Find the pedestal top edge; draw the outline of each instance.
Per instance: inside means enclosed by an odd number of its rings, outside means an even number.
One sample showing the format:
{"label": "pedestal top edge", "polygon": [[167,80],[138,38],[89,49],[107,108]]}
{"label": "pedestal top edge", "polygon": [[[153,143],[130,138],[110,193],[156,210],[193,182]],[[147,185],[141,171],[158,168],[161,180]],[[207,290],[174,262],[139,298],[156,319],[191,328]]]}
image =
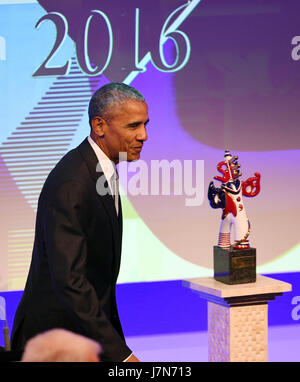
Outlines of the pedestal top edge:
{"label": "pedestal top edge", "polygon": [[196,278],[183,280],[185,286],[191,289],[209,294],[220,297],[228,297],[241,296],[261,294],[276,293],[287,292],[292,290],[292,285],[288,283],[282,281],[257,274],[256,282],[252,283],[229,285],[216,280],[212,277],[202,278]]}

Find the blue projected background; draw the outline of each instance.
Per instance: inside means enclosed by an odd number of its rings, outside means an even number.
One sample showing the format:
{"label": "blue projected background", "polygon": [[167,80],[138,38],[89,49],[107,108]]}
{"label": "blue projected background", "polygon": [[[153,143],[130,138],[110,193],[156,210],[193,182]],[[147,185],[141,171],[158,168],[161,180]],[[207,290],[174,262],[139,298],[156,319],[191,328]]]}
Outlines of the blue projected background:
{"label": "blue projected background", "polygon": [[[109,81],[121,81],[133,85],[144,95],[149,106],[150,121],[147,141],[140,157],[150,165],[152,160],[204,160],[204,171],[200,176],[204,198],[200,205],[186,206],[186,195],[123,195],[124,236],[122,262],[118,283],[169,280],[212,275],[212,247],[217,243],[220,215],[209,207],[206,197],[208,184],[217,173],[216,164],[223,159],[224,148],[238,154],[244,181],[258,170],[262,175],[261,193],[254,199],[244,201],[252,227],[250,242],[257,249],[258,273],[295,272],[300,270],[299,205],[297,197],[300,189],[300,133],[298,113],[300,106],[300,55],[298,45],[300,41],[299,2],[290,0],[259,1],[255,0],[194,0],[187,2],[180,0],[143,2],[135,0],[114,2],[93,0],[81,1],[0,1],[0,253],[0,291],[23,290],[30,262],[38,196],[47,175],[63,155],[82,141],[89,133],[87,110],[89,99],[96,89]],[[125,180],[121,178],[121,187],[126,188]]]}

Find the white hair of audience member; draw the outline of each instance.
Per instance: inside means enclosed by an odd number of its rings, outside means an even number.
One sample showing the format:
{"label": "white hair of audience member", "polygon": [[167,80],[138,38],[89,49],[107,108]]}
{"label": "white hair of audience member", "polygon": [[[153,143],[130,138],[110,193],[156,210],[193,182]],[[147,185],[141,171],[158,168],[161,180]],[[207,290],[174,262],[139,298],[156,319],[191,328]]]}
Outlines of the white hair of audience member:
{"label": "white hair of audience member", "polygon": [[29,340],[25,345],[25,348],[21,360],[23,362],[99,362],[100,360],[99,356],[102,350],[100,344],[93,340],[78,334],[62,329],[53,329],[37,335]]}

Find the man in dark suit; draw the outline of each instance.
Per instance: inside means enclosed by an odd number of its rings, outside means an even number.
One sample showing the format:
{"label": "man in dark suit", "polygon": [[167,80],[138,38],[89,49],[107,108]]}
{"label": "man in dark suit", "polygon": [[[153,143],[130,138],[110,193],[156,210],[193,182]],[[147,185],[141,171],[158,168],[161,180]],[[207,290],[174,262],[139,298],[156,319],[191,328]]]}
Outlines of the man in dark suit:
{"label": "man in dark suit", "polygon": [[115,293],[115,288],[120,266],[122,235],[122,213],[120,197],[118,195],[117,178],[115,165],[120,161],[120,152],[123,159],[130,161],[139,159],[143,144],[147,140],[146,126],[149,120],[147,105],[142,95],[135,89],[122,83],[111,83],[99,89],[91,98],[89,106],[90,136],[77,147],[66,154],[49,174],[40,195],[37,213],[35,239],[30,269],[24,292],[15,316],[11,342],[13,349],[23,349],[28,339],[41,332],[54,328],[63,328],[93,339],[99,342],[103,350],[100,358],[104,361],[138,361],[126,344],[118,315]]}

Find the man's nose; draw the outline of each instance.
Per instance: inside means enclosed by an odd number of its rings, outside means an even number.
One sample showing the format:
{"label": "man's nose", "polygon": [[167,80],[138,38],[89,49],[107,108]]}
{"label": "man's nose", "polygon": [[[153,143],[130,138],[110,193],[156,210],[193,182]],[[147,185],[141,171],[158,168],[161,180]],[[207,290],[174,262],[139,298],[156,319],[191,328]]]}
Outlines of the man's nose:
{"label": "man's nose", "polygon": [[137,136],[137,140],[142,141],[146,141],[148,138],[146,128],[146,126],[143,126],[139,131],[138,135]]}

